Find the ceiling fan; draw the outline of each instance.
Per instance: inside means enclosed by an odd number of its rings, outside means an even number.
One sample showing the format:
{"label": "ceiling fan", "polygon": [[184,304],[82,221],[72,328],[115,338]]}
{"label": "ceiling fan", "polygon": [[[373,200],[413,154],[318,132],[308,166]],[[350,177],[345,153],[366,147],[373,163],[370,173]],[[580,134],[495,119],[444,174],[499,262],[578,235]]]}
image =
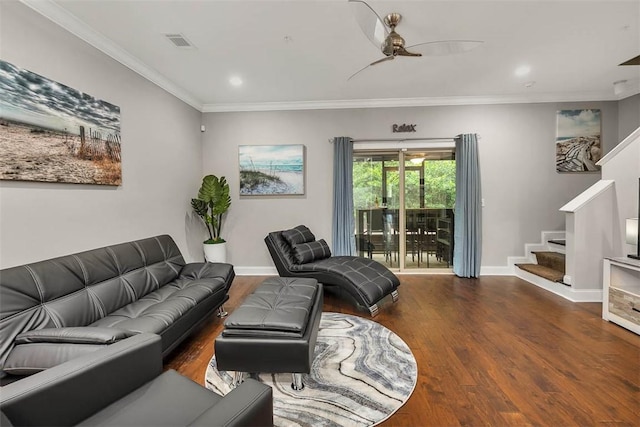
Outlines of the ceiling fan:
{"label": "ceiling fan", "polygon": [[405,47],[405,41],[395,30],[403,17],[398,13],[389,13],[383,20],[364,0],[348,0],[352,7],[354,15],[363,32],[376,47],[380,49],[384,57],[367,65],[350,76],[347,80],[349,80],[362,71],[374,65],[394,59],[398,56],[419,57],[424,55],[431,56],[438,56],[466,52],[478,47],[484,42],[473,40],[446,40],[426,42]]}
{"label": "ceiling fan", "polygon": [[640,65],[640,55],[637,56],[626,61],[618,65],[620,66],[639,65]]}

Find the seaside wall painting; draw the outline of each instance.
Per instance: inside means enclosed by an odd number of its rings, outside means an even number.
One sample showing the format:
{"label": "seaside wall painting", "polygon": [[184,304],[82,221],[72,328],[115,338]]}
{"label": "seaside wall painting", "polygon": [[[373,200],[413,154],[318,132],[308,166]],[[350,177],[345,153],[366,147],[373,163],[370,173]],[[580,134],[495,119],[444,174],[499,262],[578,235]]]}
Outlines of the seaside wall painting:
{"label": "seaside wall painting", "polygon": [[600,166],[595,164],[602,158],[601,133],[601,111],[597,109],[584,109],[580,110],[561,110],[557,112],[556,155],[556,172],[595,172],[600,170]]}
{"label": "seaside wall painting", "polygon": [[57,82],[4,61],[0,60],[0,179],[8,180],[109,185],[114,186],[121,185],[121,159],[120,108]]}
{"label": "seaside wall painting", "polygon": [[239,150],[240,190],[240,196],[298,195],[304,195],[304,145],[240,145]]}

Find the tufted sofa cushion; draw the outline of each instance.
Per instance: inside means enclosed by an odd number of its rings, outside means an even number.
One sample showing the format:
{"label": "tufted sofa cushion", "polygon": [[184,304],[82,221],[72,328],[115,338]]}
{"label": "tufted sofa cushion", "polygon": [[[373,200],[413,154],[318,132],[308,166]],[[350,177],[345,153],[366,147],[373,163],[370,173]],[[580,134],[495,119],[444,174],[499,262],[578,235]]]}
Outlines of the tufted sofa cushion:
{"label": "tufted sofa cushion", "polygon": [[318,288],[317,280],[300,278],[285,278],[273,277],[266,280],[250,295],[241,304],[229,317],[225,322],[225,329],[222,333],[223,336],[249,336],[255,334],[259,336],[288,336],[301,337],[305,332]]}
{"label": "tufted sofa cushion", "polygon": [[[109,327],[139,332],[145,332],[160,333],[179,318],[182,314],[189,310],[205,299],[216,293],[224,295],[227,291],[226,287],[220,285],[226,279],[225,275],[218,275],[218,280],[213,280],[209,277],[199,280],[181,275],[165,285],[119,309],[94,322],[89,326],[102,327]],[[211,270],[214,264],[205,263],[199,264],[202,268]],[[227,265],[226,273],[231,267]]]}

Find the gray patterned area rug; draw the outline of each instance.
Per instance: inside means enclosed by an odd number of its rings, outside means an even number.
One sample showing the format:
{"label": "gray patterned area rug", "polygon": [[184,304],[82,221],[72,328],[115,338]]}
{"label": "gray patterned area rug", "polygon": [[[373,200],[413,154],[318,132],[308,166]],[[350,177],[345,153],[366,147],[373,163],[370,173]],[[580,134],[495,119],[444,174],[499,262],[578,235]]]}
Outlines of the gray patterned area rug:
{"label": "gray patterned area rug", "polygon": [[[407,401],[415,388],[417,377],[417,366],[414,356],[404,341],[393,332],[373,321],[355,316],[336,313],[323,313],[315,349],[315,357],[310,374],[303,374],[305,388],[299,392],[291,389],[291,374],[251,374],[251,377],[271,386],[273,390],[274,406],[274,422],[276,426],[373,426],[387,419]],[[233,373],[216,370],[215,356],[207,368],[205,382],[207,388],[223,395],[229,392]]]}

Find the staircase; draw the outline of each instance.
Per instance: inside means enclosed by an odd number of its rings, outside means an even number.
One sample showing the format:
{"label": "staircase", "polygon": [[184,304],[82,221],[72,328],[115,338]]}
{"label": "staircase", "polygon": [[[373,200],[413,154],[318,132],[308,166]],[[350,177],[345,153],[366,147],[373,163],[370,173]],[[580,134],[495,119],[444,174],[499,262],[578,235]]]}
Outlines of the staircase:
{"label": "staircase", "polygon": [[528,282],[560,296],[573,302],[602,301],[602,291],[581,288],[572,284],[571,278],[567,273],[570,263],[566,255],[568,233],[561,231],[542,231],[540,243],[531,243],[525,244],[524,256],[508,257],[508,264],[512,269],[512,274]]}
{"label": "staircase", "polygon": [[[584,301],[603,302],[603,258],[623,256],[629,247],[625,244],[624,218],[634,217],[637,212],[633,202],[637,196],[638,171],[640,166],[640,126],[609,152],[596,164],[602,167],[602,178],[559,209],[565,214],[565,232],[561,232],[562,236],[556,235],[552,232],[542,232],[541,244],[525,244],[524,256],[508,257],[508,265],[512,274],[535,285],[575,302]],[[541,252],[557,252],[566,254],[563,270],[551,266],[554,262],[542,259]],[[564,277],[559,281],[560,271],[564,272]],[[560,259],[559,255],[551,255],[556,258]]]}
{"label": "staircase", "polygon": [[536,259],[537,263],[516,263],[515,265],[520,269],[541,277],[552,282],[560,283],[564,284],[563,281],[565,273],[565,254],[551,251],[534,251],[532,252]]}

